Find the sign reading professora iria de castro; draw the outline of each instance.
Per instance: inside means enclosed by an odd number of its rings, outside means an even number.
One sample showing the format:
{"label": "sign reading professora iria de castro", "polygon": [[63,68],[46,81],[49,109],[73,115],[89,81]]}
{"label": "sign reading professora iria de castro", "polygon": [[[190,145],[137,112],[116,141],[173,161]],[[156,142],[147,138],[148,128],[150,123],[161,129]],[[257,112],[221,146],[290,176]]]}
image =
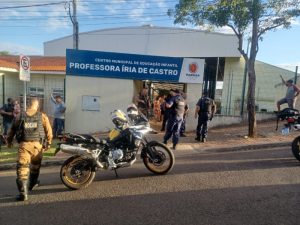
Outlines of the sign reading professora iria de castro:
{"label": "sign reading professora iria de castro", "polygon": [[66,54],[66,74],[73,76],[101,77],[138,80],[168,81],[169,82],[196,83],[203,83],[204,65],[204,59],[192,58],[171,57],[155,56],[132,54],[117,53],[67,49]]}

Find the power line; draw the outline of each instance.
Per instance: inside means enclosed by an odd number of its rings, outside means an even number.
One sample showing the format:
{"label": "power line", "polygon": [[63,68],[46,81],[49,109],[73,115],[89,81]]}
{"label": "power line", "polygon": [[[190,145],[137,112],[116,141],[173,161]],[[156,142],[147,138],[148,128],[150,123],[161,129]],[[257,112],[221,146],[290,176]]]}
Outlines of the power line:
{"label": "power line", "polygon": [[[95,33],[97,32],[101,32],[101,30],[97,31],[89,31],[81,33],[80,34],[80,35],[97,36],[149,36],[169,35],[173,35],[186,34],[191,34],[199,32],[206,32],[203,30],[188,30],[184,31],[168,32],[150,33]],[[33,34],[32,33],[27,36],[41,36],[43,35],[39,33]],[[93,33],[88,33],[90,32],[95,32]],[[11,35],[15,35],[17,34],[13,34]],[[164,29],[165,28],[160,28],[162,29]],[[159,28],[155,28],[158,29],[160,29]]]}
{"label": "power line", "polygon": [[13,9],[22,8],[35,7],[48,6],[53,5],[64,4],[67,2],[58,2],[56,3],[50,3],[40,4],[30,5],[14,6],[0,7],[0,10],[5,9]]}
{"label": "power line", "polygon": [[[109,19],[115,19],[113,18],[119,19],[124,17],[125,16],[131,16],[131,14],[127,13],[126,14],[122,14],[110,15],[106,14],[92,15],[83,15],[77,16],[77,18],[85,19],[91,19],[99,17],[102,19],[108,18]],[[29,18],[21,16],[22,17],[6,18],[0,18],[0,21],[9,20],[7,21],[22,20],[36,20],[36,18]],[[44,15],[37,15],[33,17],[41,17],[42,17],[47,20],[50,19],[63,19],[69,16],[69,15],[65,14],[67,15],[57,16],[52,16],[44,17]],[[146,16],[150,17],[154,17],[169,16],[165,13],[166,14],[151,13],[143,13],[143,17]],[[128,19],[128,18],[129,17],[125,18]],[[39,18],[40,21],[41,18]]]}
{"label": "power line", "polygon": [[[135,9],[135,10],[138,9],[151,10],[154,8],[152,7],[136,7],[132,6],[134,7],[124,8],[115,8],[112,10],[117,11],[131,11]],[[30,11],[26,10],[19,10],[16,12],[47,12],[45,13],[49,12],[50,13],[54,11],[52,10],[39,10],[31,9]],[[95,12],[95,11],[99,12],[99,9],[84,9],[84,12]],[[155,10],[156,12],[157,10],[158,9],[169,9],[170,7],[171,6],[167,6],[165,7],[160,7]],[[55,12],[65,12],[65,10],[55,10]],[[79,12],[80,14],[80,11]]]}

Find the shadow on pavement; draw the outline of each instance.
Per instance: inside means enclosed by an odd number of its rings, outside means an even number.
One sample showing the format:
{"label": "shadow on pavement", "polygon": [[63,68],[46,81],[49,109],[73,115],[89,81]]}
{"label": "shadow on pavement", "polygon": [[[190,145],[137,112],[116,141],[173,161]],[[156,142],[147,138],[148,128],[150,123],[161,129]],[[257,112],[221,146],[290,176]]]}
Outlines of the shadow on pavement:
{"label": "shadow on pavement", "polygon": [[245,224],[249,225],[266,224],[280,224],[291,225],[300,224],[299,210],[299,184],[292,184],[290,185],[277,185],[213,189],[184,191],[151,194],[144,194],[88,199],[66,201],[60,199],[54,202],[44,203],[30,203],[16,204],[12,206],[1,207],[0,214],[0,223],[4,225],[12,224],[16,225],[55,224],[100,224],[129,225],[136,224],[151,225],[156,224],[167,225],[171,224],[182,225],[190,224],[191,225],[211,224],[234,225]]}

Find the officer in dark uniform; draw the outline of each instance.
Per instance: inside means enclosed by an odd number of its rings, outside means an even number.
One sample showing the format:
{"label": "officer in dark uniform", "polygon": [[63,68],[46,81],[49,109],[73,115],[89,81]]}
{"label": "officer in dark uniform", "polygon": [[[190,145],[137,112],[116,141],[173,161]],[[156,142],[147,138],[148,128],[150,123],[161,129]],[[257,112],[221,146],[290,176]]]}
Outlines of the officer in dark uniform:
{"label": "officer in dark uniform", "polygon": [[17,177],[16,181],[19,192],[19,195],[17,195],[16,200],[20,201],[24,201],[28,199],[28,189],[31,190],[39,183],[38,179],[40,170],[43,153],[43,150],[47,150],[50,146],[52,139],[52,129],[48,117],[44,114],[38,111],[39,106],[39,102],[37,98],[30,98],[27,110],[21,113],[20,117],[15,119],[9,132],[7,140],[8,144],[8,147],[11,147],[15,135],[19,145],[17,160]]}
{"label": "officer in dark uniform", "polygon": [[181,125],[183,120],[183,116],[185,111],[185,102],[182,96],[181,95],[179,90],[171,90],[171,94],[172,96],[168,102],[167,102],[165,107],[170,108],[170,112],[169,117],[167,123],[167,127],[166,132],[164,138],[164,144],[167,144],[168,139],[173,135],[172,139],[173,145],[173,149],[174,151],[179,140],[180,132]]}
{"label": "officer in dark uniform", "polygon": [[206,142],[207,135],[208,129],[208,123],[209,119],[211,121],[216,111],[216,106],[214,100],[208,97],[208,93],[207,91],[203,91],[202,96],[196,104],[195,115],[196,120],[198,117],[198,123],[196,132],[196,136],[195,140],[197,141]]}

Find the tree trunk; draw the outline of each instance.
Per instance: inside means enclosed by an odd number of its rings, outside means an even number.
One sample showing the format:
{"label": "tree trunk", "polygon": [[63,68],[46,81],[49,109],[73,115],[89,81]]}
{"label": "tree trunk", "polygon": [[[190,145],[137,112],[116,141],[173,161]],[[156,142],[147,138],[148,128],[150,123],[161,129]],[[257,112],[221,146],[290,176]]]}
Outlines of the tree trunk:
{"label": "tree trunk", "polygon": [[248,113],[248,136],[253,138],[256,137],[256,130],[257,126],[256,121],[255,100],[256,75],[255,70],[255,62],[258,49],[258,39],[259,13],[258,9],[259,9],[258,5],[260,4],[259,0],[253,0],[253,8],[257,10],[253,10],[253,17],[252,32],[251,43],[250,56],[247,63],[248,63],[248,76],[249,80],[248,93],[248,99],[247,103]]}
{"label": "tree trunk", "polygon": [[251,59],[251,56],[248,62],[248,79],[249,79],[247,107],[248,111],[248,136],[253,138],[256,137],[256,119],[255,100],[255,89],[256,83],[255,64],[255,60]]}

